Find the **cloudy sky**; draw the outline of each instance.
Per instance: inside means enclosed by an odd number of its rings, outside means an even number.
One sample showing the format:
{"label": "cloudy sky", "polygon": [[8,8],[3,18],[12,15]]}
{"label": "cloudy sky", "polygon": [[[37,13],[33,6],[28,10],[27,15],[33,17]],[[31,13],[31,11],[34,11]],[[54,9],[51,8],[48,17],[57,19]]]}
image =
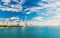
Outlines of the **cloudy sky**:
{"label": "cloudy sky", "polygon": [[19,17],[21,19],[19,20],[30,21],[35,21],[33,22],[44,24],[42,23],[47,24],[52,24],[59,25],[60,23],[60,0],[0,0],[0,18],[6,18],[15,17]]}

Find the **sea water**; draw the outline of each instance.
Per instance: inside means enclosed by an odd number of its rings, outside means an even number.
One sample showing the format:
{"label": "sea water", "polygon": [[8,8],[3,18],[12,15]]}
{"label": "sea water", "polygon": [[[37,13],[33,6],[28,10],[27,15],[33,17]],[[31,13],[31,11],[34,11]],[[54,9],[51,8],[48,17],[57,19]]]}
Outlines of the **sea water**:
{"label": "sea water", "polygon": [[38,26],[40,27],[36,26],[31,26],[29,27],[21,27],[9,28],[1,28],[0,31],[0,38],[60,38],[60,28],[56,27],[42,27]]}

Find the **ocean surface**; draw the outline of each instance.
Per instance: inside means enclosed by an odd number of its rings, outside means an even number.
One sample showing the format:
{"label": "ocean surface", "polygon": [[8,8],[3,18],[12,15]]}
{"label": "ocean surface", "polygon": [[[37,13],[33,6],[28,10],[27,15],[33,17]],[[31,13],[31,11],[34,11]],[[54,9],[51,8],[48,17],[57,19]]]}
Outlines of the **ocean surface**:
{"label": "ocean surface", "polygon": [[21,27],[9,28],[0,28],[0,38],[60,38],[60,28],[56,27],[42,27],[38,26],[40,27],[36,26],[32,26],[28,27]]}

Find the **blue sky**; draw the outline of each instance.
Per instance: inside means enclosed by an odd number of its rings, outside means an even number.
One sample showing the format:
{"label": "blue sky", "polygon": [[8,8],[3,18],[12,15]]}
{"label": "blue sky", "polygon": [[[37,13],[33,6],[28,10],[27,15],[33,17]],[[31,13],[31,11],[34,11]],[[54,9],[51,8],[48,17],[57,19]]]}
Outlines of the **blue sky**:
{"label": "blue sky", "polygon": [[18,17],[22,20],[33,21],[31,20],[38,22],[36,21],[43,22],[47,22],[45,23],[50,22],[48,23],[56,22],[56,23],[60,22],[60,1],[58,0],[0,0],[0,18],[6,18],[15,17],[13,16]]}
{"label": "blue sky", "polygon": [[[14,16],[17,16],[23,19],[26,17],[24,16],[26,16],[28,20],[29,20],[37,16],[39,16],[34,12],[30,13],[32,14],[27,14],[25,13],[31,10],[27,10],[26,12],[24,11],[25,9],[34,7],[39,6],[37,3],[39,0],[23,0],[25,1],[22,5],[21,3],[22,9],[22,10],[17,12],[13,11],[15,12],[9,11],[4,11],[0,10],[0,17],[6,18]],[[14,5],[18,4],[18,3],[13,1],[9,4],[14,4]],[[1,4],[0,5],[3,6],[5,6],[2,4],[5,4],[1,1],[0,0]],[[19,1],[21,0],[16,0]],[[8,7],[7,5],[6,7]],[[15,3],[16,3],[17,4],[15,4]],[[21,4],[19,4],[19,5],[20,5]]]}

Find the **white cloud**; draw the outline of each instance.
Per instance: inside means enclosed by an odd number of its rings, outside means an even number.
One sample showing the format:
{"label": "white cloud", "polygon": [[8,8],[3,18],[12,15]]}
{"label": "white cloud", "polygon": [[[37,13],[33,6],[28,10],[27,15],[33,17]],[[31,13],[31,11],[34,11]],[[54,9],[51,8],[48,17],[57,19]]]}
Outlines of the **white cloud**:
{"label": "white cloud", "polygon": [[0,10],[5,11],[7,11],[18,12],[22,10],[22,7],[19,5],[12,5],[11,8],[3,6],[0,6]]}
{"label": "white cloud", "polygon": [[[31,20],[36,21],[36,24],[41,24],[41,25],[44,25],[45,24],[45,25],[49,25],[50,23],[51,25],[60,25],[60,1],[59,0],[41,0],[49,3],[48,4],[45,4],[40,1],[40,2],[38,2],[38,5],[42,5],[37,7],[31,7],[31,8],[28,8],[23,11],[26,12],[26,14],[29,14],[33,12],[35,12],[40,14],[45,15],[41,17],[40,15],[39,17],[36,17]],[[16,11],[16,12],[19,12],[20,10],[22,10],[23,7],[18,5],[16,7],[15,5],[11,5],[12,8],[6,8],[6,7],[2,7],[1,5],[0,8],[1,10],[6,11],[7,10],[7,11]],[[44,16],[50,16],[49,18],[47,19],[47,21],[42,21],[42,20],[45,20],[43,19]],[[20,2],[20,4],[23,4],[25,1],[23,0]],[[41,10],[45,8],[46,11],[41,12]],[[14,1],[17,1],[19,3],[19,1],[16,0]],[[14,19],[15,17],[10,19]],[[37,22],[37,21],[40,21],[40,22]],[[26,12],[27,10],[28,12]],[[52,16],[50,16],[51,14]],[[43,13],[43,12],[45,12]],[[41,2],[41,3],[40,3]],[[19,8],[20,7],[20,8]],[[16,8],[17,8],[17,9]],[[28,11],[29,10],[29,11]],[[31,22],[31,21],[30,21]]]}
{"label": "white cloud", "polygon": [[53,19],[60,19],[60,15],[57,15],[55,16],[50,17]]}
{"label": "white cloud", "polygon": [[17,17],[12,17],[8,18],[0,18],[0,21],[5,20],[9,20],[7,21],[11,20],[15,20],[13,19],[19,20],[21,18]]}
{"label": "white cloud", "polygon": [[21,1],[15,0],[11,0],[18,3],[22,5],[23,4],[27,1],[25,0],[19,0]]}
{"label": "white cloud", "polygon": [[[30,12],[29,10],[30,13],[33,12],[39,13],[43,15],[45,15],[41,17],[49,16],[48,18],[46,17],[48,19],[45,21],[39,21],[39,22],[35,20],[32,20],[36,22],[33,22],[31,20],[32,24],[36,25],[34,24],[39,25],[54,25],[52,26],[57,25],[55,26],[60,25],[60,1],[58,0],[41,0],[49,3],[47,4],[41,3],[42,6],[41,6],[30,8]],[[36,17],[37,20],[46,20],[44,19],[38,18]],[[44,7],[46,11],[40,12],[40,10],[44,9]],[[39,5],[41,4],[39,3],[38,3]],[[42,16],[38,16],[40,17]],[[44,13],[43,14],[43,12],[44,12]]]}
{"label": "white cloud", "polygon": [[[43,8],[41,7],[31,7],[33,8],[28,8],[23,11],[27,13],[25,14],[31,14],[29,13],[36,12],[36,13],[41,12],[39,11]],[[28,12],[26,12],[27,10]],[[28,11],[28,10],[29,10],[30,11]]]}
{"label": "white cloud", "polygon": [[34,18],[29,22],[33,21],[31,22],[39,22],[43,21],[43,19],[44,17],[39,16]]}
{"label": "white cloud", "polygon": [[[41,5],[43,6],[34,7],[26,9],[25,11],[29,10],[31,11],[25,12],[29,14],[32,12],[40,13],[41,14],[45,16],[43,16],[42,17],[46,16],[50,16],[48,18],[46,17],[48,19],[45,21],[38,21],[40,22],[36,21],[37,20],[46,20],[41,18],[40,17],[42,16],[40,16],[35,18],[31,19],[36,22],[34,23],[33,21],[32,23],[42,25],[60,25],[60,1],[58,0],[41,0],[47,2],[48,2],[48,4],[40,3],[37,4]],[[44,9],[44,7],[46,11],[40,12],[40,10]],[[43,13],[44,12],[46,13]],[[51,15],[52,15],[52,16],[51,17]],[[33,20],[34,19],[36,19],[34,20]]]}
{"label": "white cloud", "polygon": [[[0,5],[0,10],[5,11],[17,12],[20,12],[22,9],[23,8],[22,5],[25,1],[26,0],[17,1],[19,0],[12,0],[14,1],[18,3],[19,4],[14,4],[16,5],[9,3],[12,1],[10,0],[1,0],[1,3],[4,2],[3,5],[6,5],[4,6]],[[12,5],[9,5],[10,4]],[[9,6],[9,7],[8,8],[8,6]]]}
{"label": "white cloud", "polygon": [[21,2],[19,2],[21,5],[25,3],[27,1],[25,0],[21,0]]}
{"label": "white cloud", "polygon": [[36,17],[32,19],[36,20],[40,20],[40,21],[44,18],[42,17]]}
{"label": "white cloud", "polygon": [[5,2],[6,3],[10,2],[10,0],[1,0],[1,2]]}
{"label": "white cloud", "polygon": [[19,17],[10,17],[11,20],[18,19],[19,21]]}
{"label": "white cloud", "polygon": [[[17,24],[19,20],[20,22],[19,17],[12,17],[8,18],[0,18],[0,25],[7,25],[7,21],[9,25],[17,25]],[[11,21],[12,19],[12,23]]]}

